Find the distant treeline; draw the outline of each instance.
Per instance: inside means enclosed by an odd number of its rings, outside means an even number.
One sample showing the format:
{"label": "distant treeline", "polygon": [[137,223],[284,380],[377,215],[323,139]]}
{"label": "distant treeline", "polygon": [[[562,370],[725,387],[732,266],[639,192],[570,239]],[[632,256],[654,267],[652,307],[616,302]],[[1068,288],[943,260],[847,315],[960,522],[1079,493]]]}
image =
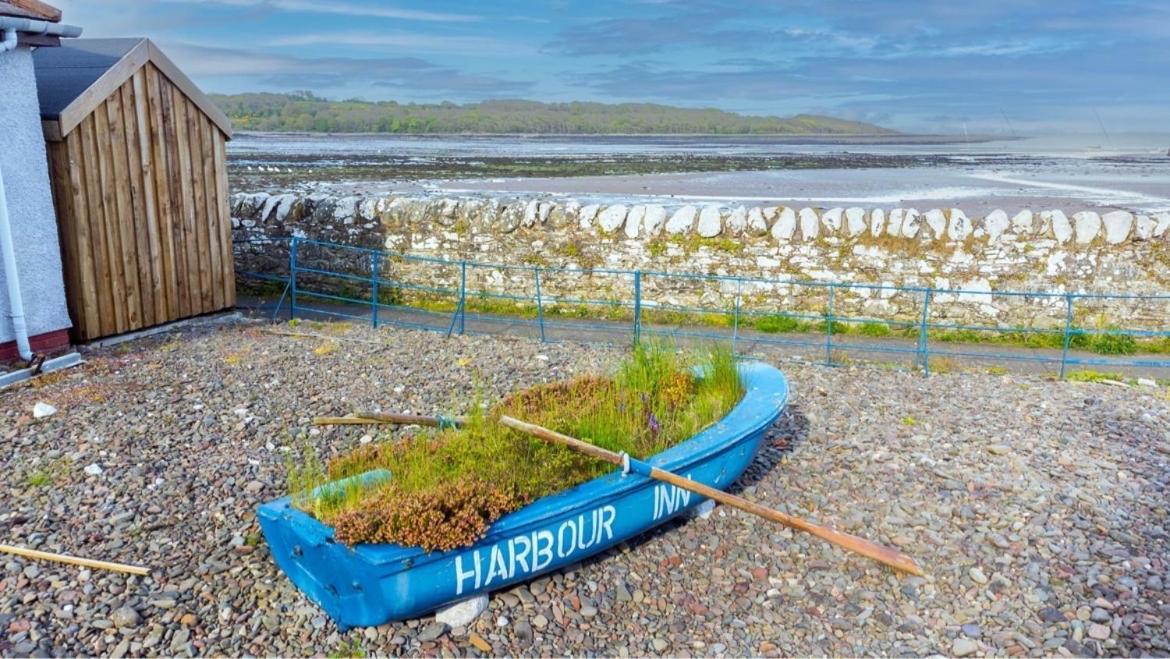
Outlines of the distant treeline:
{"label": "distant treeline", "polygon": [[520,100],[492,100],[461,105],[448,102],[436,104],[400,104],[394,101],[372,102],[358,100],[330,101],[306,92],[288,94],[256,93],[210,96],[226,112],[237,129],[261,131],[358,132],[385,133],[455,133],[616,134],[888,134],[896,132],[870,124],[811,115],[799,115],[787,118],[770,116],[746,116],[714,109],[692,109],[653,104],[609,104],[590,102],[549,103]]}

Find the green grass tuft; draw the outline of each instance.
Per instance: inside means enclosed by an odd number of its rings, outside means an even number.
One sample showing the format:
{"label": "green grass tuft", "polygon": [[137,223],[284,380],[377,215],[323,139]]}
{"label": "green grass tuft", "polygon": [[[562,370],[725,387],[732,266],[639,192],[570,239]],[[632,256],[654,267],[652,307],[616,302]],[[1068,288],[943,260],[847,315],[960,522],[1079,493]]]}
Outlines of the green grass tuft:
{"label": "green grass tuft", "polygon": [[1101,372],[1086,369],[1082,370],[1073,371],[1066,374],[1066,380],[1076,382],[1099,382],[1108,380],[1111,381],[1124,382],[1124,377],[1121,373]]}
{"label": "green grass tuft", "polygon": [[[473,543],[495,518],[526,503],[613,470],[613,466],[507,428],[496,421],[504,413],[639,458],[651,456],[693,435],[725,415],[742,397],[743,390],[732,351],[719,347],[704,353],[683,353],[664,343],[644,342],[633,349],[611,378],[588,376],[520,391],[489,408],[473,399],[462,429],[420,432],[410,437],[367,444],[331,461],[326,470],[311,449],[289,464],[288,478],[295,505],[334,526],[338,539],[349,543],[369,541],[410,543],[430,549],[447,549]],[[382,468],[393,474],[388,481],[363,486],[356,478],[340,486],[319,487],[324,483],[349,477]]]}

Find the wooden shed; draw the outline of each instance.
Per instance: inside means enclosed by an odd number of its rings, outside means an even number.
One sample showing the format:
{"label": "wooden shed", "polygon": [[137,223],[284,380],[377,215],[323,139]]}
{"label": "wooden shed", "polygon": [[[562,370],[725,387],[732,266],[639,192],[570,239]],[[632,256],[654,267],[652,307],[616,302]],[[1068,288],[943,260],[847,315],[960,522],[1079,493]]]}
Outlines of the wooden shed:
{"label": "wooden shed", "polygon": [[225,152],[232,130],[228,119],[149,39],[76,39],[58,48],[37,50],[33,57],[60,239],[66,291],[75,340],[86,341],[229,308],[236,304]]}

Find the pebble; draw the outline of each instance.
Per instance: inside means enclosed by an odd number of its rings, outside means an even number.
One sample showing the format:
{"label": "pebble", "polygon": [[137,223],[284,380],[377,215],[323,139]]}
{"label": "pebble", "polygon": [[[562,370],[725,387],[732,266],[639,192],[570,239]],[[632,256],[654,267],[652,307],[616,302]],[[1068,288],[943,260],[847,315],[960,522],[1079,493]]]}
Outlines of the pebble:
{"label": "pebble", "polygon": [[[432,333],[353,326],[313,328],[340,336],[335,353],[314,355],[315,341],[270,335],[261,324],[193,330],[132,341],[116,349],[86,348],[86,362],[55,383],[6,390],[0,420],[6,452],[0,453],[0,471],[22,475],[34,468],[32,457],[73,461],[52,488],[10,488],[0,519],[6,535],[32,546],[152,567],[146,579],[0,557],[0,646],[50,655],[330,655],[356,637],[368,655],[678,654],[743,656],[756,654],[921,656],[939,653],[1158,655],[1170,651],[1164,640],[1167,518],[1164,445],[1170,402],[1156,390],[1053,381],[1042,377],[959,372],[928,377],[855,363],[830,368],[798,362],[763,345],[743,348],[782,366],[792,385],[792,402],[735,489],[752,500],[902,548],[930,572],[930,579],[896,578],[867,561],[843,554],[818,540],[718,506],[707,521],[683,516],[646,536],[560,572],[491,596],[489,614],[465,626],[445,627],[431,618],[390,623],[345,635],[275,567],[254,516],[257,502],[282,494],[286,458],[304,437],[336,452],[408,430],[310,426],[314,415],[342,415],[357,409],[440,411],[479,388],[494,398],[521,387],[609,367],[619,352],[614,348],[493,336],[438,337]],[[27,411],[42,398],[68,410],[30,424]],[[97,480],[79,467],[94,464],[118,475]],[[136,621],[126,625],[114,613],[130,607]],[[247,354],[239,367],[224,359]]]}
{"label": "pebble", "polygon": [[954,640],[951,647],[951,655],[958,657],[962,657],[970,655],[976,652],[979,646],[977,642],[973,639],[960,637]]}
{"label": "pebble", "polygon": [[104,472],[101,466],[95,463],[91,463],[84,468],[84,473],[90,476],[95,476],[100,475]]}
{"label": "pebble", "polygon": [[134,609],[128,606],[124,606],[117,609],[110,614],[110,620],[117,628],[124,628],[135,627],[139,624],[141,619],[139,613]]}
{"label": "pebble", "polygon": [[432,641],[437,639],[447,632],[448,628],[446,624],[439,622],[432,622],[424,627],[419,633],[417,637],[419,641],[424,642]]}
{"label": "pebble", "polygon": [[973,567],[969,569],[968,574],[971,579],[978,584],[984,584],[988,583],[988,579],[984,572],[979,567]]}

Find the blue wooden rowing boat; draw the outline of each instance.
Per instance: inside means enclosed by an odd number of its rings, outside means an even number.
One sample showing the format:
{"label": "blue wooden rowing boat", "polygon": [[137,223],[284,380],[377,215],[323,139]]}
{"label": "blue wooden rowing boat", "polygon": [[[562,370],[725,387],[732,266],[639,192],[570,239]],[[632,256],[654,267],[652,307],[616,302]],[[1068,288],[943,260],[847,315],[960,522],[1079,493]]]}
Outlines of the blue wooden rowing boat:
{"label": "blue wooden rowing boat", "polygon": [[[288,497],[263,504],[256,513],[276,564],[343,629],[421,616],[442,606],[482,593],[504,588],[579,561],[648,530],[703,502],[703,497],[641,475],[616,471],[541,499],[494,522],[484,538],[471,547],[439,552],[388,544],[365,544],[348,547],[334,540],[332,529],[291,505]],[[747,362],[738,366],[746,395],[724,418],[693,437],[645,460],[651,465],[719,489],[726,488],[740,476],[754,458],[766,432],[780,415],[788,399],[788,383],[779,370],[760,362]]]}

